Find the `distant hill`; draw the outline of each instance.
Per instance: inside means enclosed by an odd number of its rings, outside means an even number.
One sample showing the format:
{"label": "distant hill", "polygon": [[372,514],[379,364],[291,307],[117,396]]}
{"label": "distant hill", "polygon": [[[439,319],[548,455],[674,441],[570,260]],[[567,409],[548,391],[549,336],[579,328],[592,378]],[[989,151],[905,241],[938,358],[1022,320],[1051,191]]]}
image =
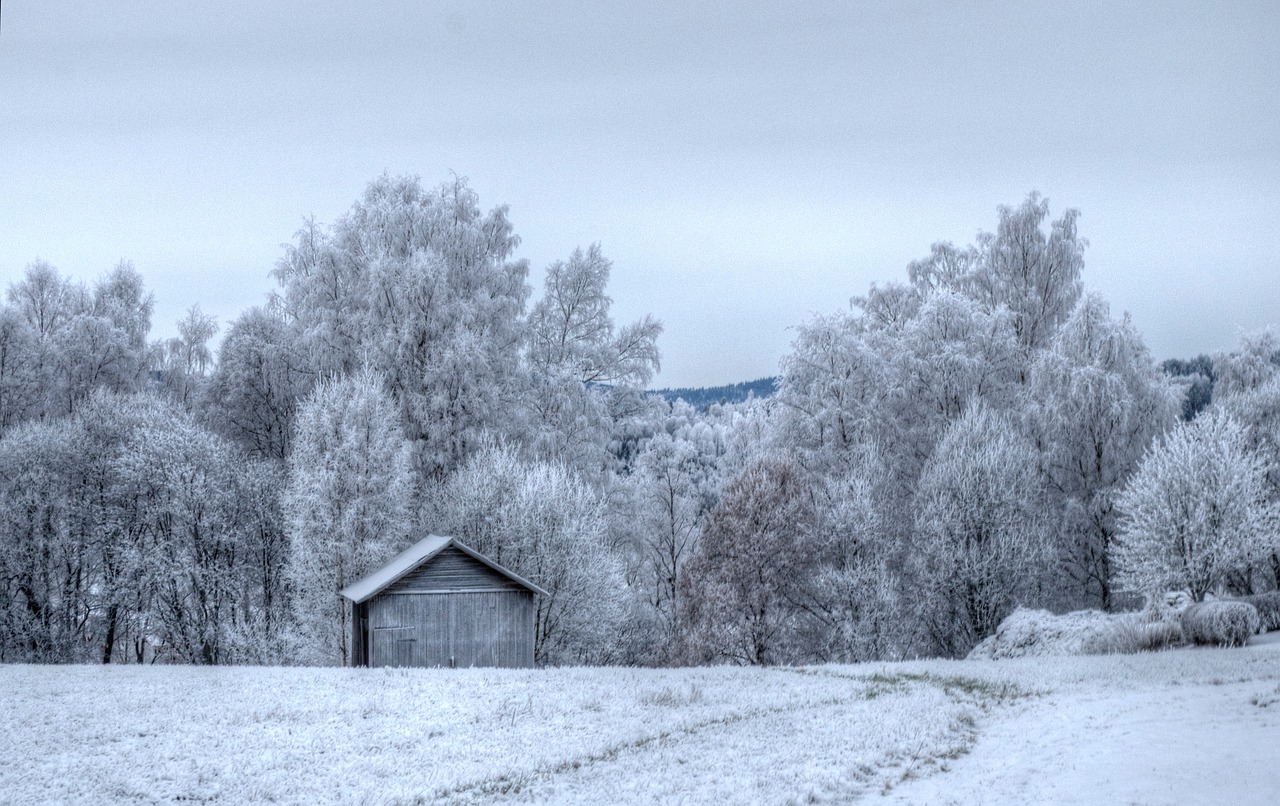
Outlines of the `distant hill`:
{"label": "distant hill", "polygon": [[697,410],[704,410],[714,404],[745,402],[749,397],[762,398],[773,395],[776,390],[777,377],[767,377],[756,380],[718,387],[684,388],[651,390],[648,394],[661,396],[670,403],[680,398]]}

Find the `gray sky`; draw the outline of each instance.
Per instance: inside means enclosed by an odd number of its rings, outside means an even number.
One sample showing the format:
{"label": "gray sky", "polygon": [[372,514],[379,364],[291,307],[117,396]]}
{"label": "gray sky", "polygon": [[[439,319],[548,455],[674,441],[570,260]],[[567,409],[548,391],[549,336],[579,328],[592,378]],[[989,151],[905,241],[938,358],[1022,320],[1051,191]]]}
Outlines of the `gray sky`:
{"label": "gray sky", "polygon": [[809,313],[836,311],[875,281],[905,279],[905,266],[940,239],[968,244],[979,229],[994,229],[997,204],[1018,204],[1032,188],[1049,197],[1054,218],[1066,207],[1081,208],[1088,283],[1131,314],[1158,359],[1231,347],[1238,333],[1280,320],[1280,2],[1039,3],[791,2],[784,3],[288,2],[173,3],[7,0],[0,16],[0,286],[7,286],[38,256],[78,279],[92,280],[124,257],[133,260],[158,298],[152,336],[171,336],[174,321],[194,302],[226,323],[275,288],[268,273],[306,214],[331,222],[384,170],[437,183],[453,173],[468,177],[485,207],[508,203],[538,290],[545,265],[597,240],[615,264],[611,290],[619,322],[652,313],[665,323],[661,386],[712,385],[769,375]]}

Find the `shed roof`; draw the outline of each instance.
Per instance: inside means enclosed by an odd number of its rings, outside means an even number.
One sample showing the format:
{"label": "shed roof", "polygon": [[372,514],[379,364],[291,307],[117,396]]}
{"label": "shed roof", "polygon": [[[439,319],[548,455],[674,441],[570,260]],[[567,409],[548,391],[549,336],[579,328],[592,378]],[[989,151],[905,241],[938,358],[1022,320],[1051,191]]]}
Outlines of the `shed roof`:
{"label": "shed roof", "polygon": [[548,595],[547,591],[496,563],[452,537],[429,535],[400,553],[380,569],[341,590],[341,595],[355,603],[361,603],[371,598],[426,562],[451,545],[492,569],[534,593]]}

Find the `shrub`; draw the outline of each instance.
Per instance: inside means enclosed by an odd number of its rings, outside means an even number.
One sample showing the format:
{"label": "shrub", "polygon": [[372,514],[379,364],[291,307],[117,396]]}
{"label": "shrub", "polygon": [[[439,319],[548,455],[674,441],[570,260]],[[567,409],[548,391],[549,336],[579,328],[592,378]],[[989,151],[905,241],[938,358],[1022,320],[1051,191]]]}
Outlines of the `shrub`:
{"label": "shrub", "polygon": [[968,655],[969,659],[997,659],[1050,655],[1069,655],[1084,654],[1086,645],[1093,637],[1104,631],[1113,617],[1099,611],[1087,610],[1058,615],[1046,611],[1019,608],[1000,623],[995,633],[979,643]]}
{"label": "shrub", "polygon": [[1100,625],[1101,629],[1084,640],[1082,650],[1088,654],[1129,654],[1166,649],[1184,643],[1183,633],[1178,621],[1159,617],[1159,612],[1146,611],[1138,613],[1128,613],[1116,615],[1107,623]]}
{"label": "shrub", "polygon": [[1225,646],[1243,646],[1258,630],[1260,619],[1258,610],[1251,603],[1240,601],[1212,601],[1191,605],[1181,615],[1181,626],[1186,639],[1192,643]]}
{"label": "shrub", "polygon": [[1260,632],[1266,632],[1280,630],[1280,590],[1266,593],[1240,597],[1240,601],[1251,604],[1257,609],[1261,622]]}
{"label": "shrub", "polygon": [[969,659],[998,659],[1034,656],[1130,653],[1159,650],[1182,644],[1185,640],[1178,619],[1182,603],[1174,598],[1139,612],[1111,614],[1093,610],[1076,611],[1058,615],[1042,610],[1018,609],[1001,623],[994,634],[978,644],[968,655]]}

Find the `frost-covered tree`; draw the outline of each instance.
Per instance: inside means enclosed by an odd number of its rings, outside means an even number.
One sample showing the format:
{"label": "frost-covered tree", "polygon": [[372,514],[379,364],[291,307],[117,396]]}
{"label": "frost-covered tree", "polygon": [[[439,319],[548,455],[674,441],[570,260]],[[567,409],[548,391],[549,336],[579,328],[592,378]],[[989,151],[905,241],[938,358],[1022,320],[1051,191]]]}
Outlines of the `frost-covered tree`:
{"label": "frost-covered tree", "polygon": [[205,413],[214,427],[254,456],[283,461],[289,454],[298,404],[311,390],[315,377],[293,331],[275,311],[252,307],[232,323],[221,345],[217,367],[209,380],[206,392]]}
{"label": "frost-covered tree", "polygon": [[76,446],[70,421],[62,420],[49,423],[28,422],[9,430],[0,441],[0,662],[72,662],[92,659],[92,649],[83,639],[91,613],[88,602],[88,554],[86,545],[72,541],[67,528],[71,510],[68,482],[83,446]]}
{"label": "frost-covered tree", "polygon": [[177,415],[164,401],[150,394],[120,395],[98,390],[75,413],[69,435],[77,452],[65,480],[69,503],[65,539],[78,553],[77,575],[84,587],[85,635],[94,642],[95,660],[105,663],[133,659],[142,661],[149,645],[152,582],[164,548],[148,543],[149,533],[143,524],[143,501],[122,478],[119,465],[132,446],[138,445],[138,434],[149,426],[156,426]]}
{"label": "frost-covered tree", "polygon": [[891,355],[891,385],[886,399],[893,416],[892,427],[876,435],[876,441],[892,462],[898,484],[904,492],[914,484],[944,429],[978,401],[1004,410],[1010,403],[1017,370],[1017,343],[1007,315],[1002,312],[987,313],[970,300],[948,291],[931,296],[903,329]]}
{"label": "frost-covered tree", "polygon": [[1277,550],[1277,531],[1280,527],[1280,507],[1266,495],[1266,460],[1248,448],[1246,430],[1226,413],[1211,409],[1190,423],[1181,423],[1147,454],[1117,502],[1122,514],[1119,535],[1111,550],[1118,583],[1126,590],[1144,594],[1157,594],[1170,590],[1186,590],[1198,601],[1217,586],[1228,572],[1259,561]]}
{"label": "frost-covered tree", "polygon": [[217,318],[203,313],[199,305],[192,305],[177,323],[178,335],[158,344],[155,353],[156,368],[162,380],[163,387],[178,404],[189,409],[199,400],[210,375],[214,369],[214,355],[208,344],[218,331]]}
{"label": "frost-covered tree", "polygon": [[779,423],[780,435],[800,453],[809,467],[828,466],[839,462],[838,456],[871,439],[888,424],[885,399],[889,389],[891,340],[859,318],[846,314],[815,317],[799,329],[790,353],[782,358],[782,373],[777,394],[783,413]]}
{"label": "frost-covered tree", "polygon": [[[841,561],[828,567],[842,566],[847,581],[868,567],[881,579],[910,579],[909,565],[922,559],[902,550],[922,528],[919,518],[924,499],[938,500],[940,439],[976,409],[1005,421],[1012,432],[1027,426],[1063,491],[1045,500],[1035,488],[1036,507],[1075,508],[1066,533],[1090,547],[1106,537],[1113,521],[1107,496],[1113,477],[1132,465],[1162,421],[1163,388],[1132,328],[1110,324],[1104,303],[1096,299],[1079,306],[1085,240],[1078,236],[1074,209],[1049,224],[1048,204],[1035,192],[1017,207],[1000,207],[996,232],[980,234],[974,246],[935,243],[929,256],[908,266],[908,283],[875,284],[846,314],[816,318],[800,329],[791,354],[784,358],[778,393],[779,415],[771,443],[796,453],[823,487],[838,489],[859,455],[877,455],[875,502],[853,563]],[[902,590],[885,590],[881,601],[914,602],[916,593],[906,581]],[[839,497],[817,496],[819,513],[836,513],[844,504]],[[1091,446],[1101,451],[1094,471],[1078,466]],[[891,622],[894,607],[872,608],[878,617]],[[1022,417],[1020,407],[1039,405],[1038,417]],[[1039,513],[1029,525],[1039,535],[1046,519]],[[1108,576],[1089,565],[1082,577]],[[1018,437],[1016,461],[1027,458]],[[1050,584],[1041,573],[1035,583],[1043,588]],[[951,627],[939,631],[951,643]],[[1078,565],[1097,560],[1097,551]],[[1032,487],[1040,469],[1033,465]],[[958,652],[956,643],[941,648]]]}
{"label": "frost-covered tree", "polygon": [[22,280],[9,287],[7,294],[8,300],[18,309],[41,341],[51,338],[55,332],[65,326],[78,311],[84,308],[86,293],[84,289],[63,278],[54,267],[42,260],[37,260],[28,266]]}
{"label": "frost-covered tree", "polygon": [[242,530],[238,591],[240,606],[229,637],[229,650],[234,663],[281,663],[289,660],[287,634],[291,620],[287,592],[287,566],[290,556],[283,501],[287,480],[287,467],[282,463],[271,459],[257,460],[252,458],[242,464],[236,486],[237,518]]}
{"label": "frost-covered tree", "polygon": [[0,434],[25,421],[39,415],[44,391],[39,352],[40,346],[36,330],[27,322],[14,304],[0,306]]}
{"label": "frost-covered tree", "polygon": [[599,245],[594,243],[586,252],[576,249],[568,261],[558,261],[547,268],[544,293],[529,314],[527,359],[532,382],[523,404],[529,415],[530,440],[539,456],[565,461],[592,477],[606,469],[608,444],[614,423],[637,405],[636,397],[660,367],[656,341],[662,326],[649,316],[618,329],[610,313],[612,301],[605,291],[613,265],[603,255]]}
{"label": "frost-covered tree", "polygon": [[1175,423],[1179,410],[1177,387],[1158,369],[1127,315],[1119,322],[1111,317],[1108,303],[1095,293],[1083,296],[1046,349],[1041,351],[1033,364],[1021,407],[1022,417],[1041,451],[1044,480],[1050,493],[1046,500],[1057,528],[1059,557],[1076,591],[1067,593],[1065,607],[1098,606],[1109,610],[1113,599],[1110,547],[1117,531],[1115,497],[1136,468],[1151,442]]}
{"label": "frost-covered tree", "polygon": [[[1280,503],[1280,341],[1271,327],[1242,335],[1236,352],[1216,354],[1213,360],[1213,373],[1223,381],[1214,387],[1214,400],[1245,429],[1248,449],[1258,454],[1267,464],[1266,480],[1268,501]],[[1265,579],[1251,567],[1234,576],[1231,582],[1247,592],[1257,584],[1265,588],[1280,588],[1280,547],[1267,560],[1264,567],[1270,570]]]}
{"label": "frost-covered tree", "polygon": [[778,397],[782,407],[779,438],[803,457],[806,467],[817,472],[836,472],[845,465],[846,457],[873,445],[882,456],[889,482],[883,493],[892,497],[890,508],[907,509],[914,486],[941,433],[977,399],[999,408],[1007,408],[1013,400],[1018,368],[1017,343],[1006,312],[988,313],[972,300],[946,288],[917,303],[911,315],[887,325],[864,314],[817,318],[801,330],[791,354],[784,359]]}
{"label": "frost-covered tree", "polygon": [[91,296],[86,291],[83,305],[62,327],[54,331],[53,344],[57,360],[56,384],[57,410],[69,415],[96,390],[103,389],[122,393],[140,390],[145,382],[148,353],[146,338],[149,330],[153,300],[143,287],[141,277],[129,262],[123,262],[97,283]]}
{"label": "frost-covered tree", "polygon": [[[1246,450],[1265,462],[1265,493],[1268,501],[1280,505],[1280,372],[1268,381],[1248,390],[1224,396],[1219,403],[1221,410],[1241,424],[1245,431]],[[1246,568],[1231,582],[1245,592],[1257,592],[1253,588],[1280,589],[1280,544],[1260,568]]]}
{"label": "frost-covered tree", "polygon": [[150,643],[155,654],[186,663],[215,664],[231,660],[229,641],[243,594],[243,565],[250,557],[252,527],[241,504],[247,467],[228,442],[200,428],[187,413],[168,409],[130,434],[119,448],[111,469],[120,505],[109,522],[110,538],[130,552],[121,559],[128,576],[117,585],[118,605],[137,602],[134,615],[138,622],[132,633],[139,663],[145,659],[143,644]]}
{"label": "frost-covered tree", "polygon": [[1216,377],[1214,391],[1217,396],[1225,397],[1255,389],[1280,376],[1280,338],[1270,327],[1258,331],[1242,334],[1238,348],[1233,352],[1220,352],[1213,356],[1213,371]]}
{"label": "frost-covered tree", "polygon": [[937,242],[932,245],[929,257],[909,263],[907,269],[911,287],[926,295],[943,290],[950,290],[962,293],[970,293],[975,282],[974,276],[981,268],[983,255],[976,246],[960,248],[949,242]]}
{"label": "frost-covered tree", "polygon": [[706,502],[701,486],[708,468],[702,461],[695,446],[687,440],[678,440],[663,432],[654,437],[646,446],[629,481],[635,497],[634,530],[635,569],[630,576],[657,618],[661,639],[668,647],[676,636],[679,609],[679,579],[685,565],[696,549]]}
{"label": "frost-covered tree", "polygon": [[148,352],[146,340],[153,303],[132,263],[122,262],[96,283],[93,290],[64,278],[49,264],[39,260],[28,267],[23,279],[8,288],[10,305],[28,325],[28,335],[17,335],[23,346],[24,396],[31,396],[30,386],[37,387],[38,417],[69,416],[99,388],[122,393],[139,390],[144,384]]}
{"label": "frost-covered tree", "polygon": [[296,332],[317,373],[347,375],[367,364],[383,375],[387,389],[395,401],[421,477],[442,478],[459,465],[493,431],[510,427],[524,383],[518,358],[524,336],[521,317],[529,291],[525,261],[509,260],[518,242],[503,206],[482,214],[476,194],[461,179],[425,190],[416,178],[383,176],[371,183],[360,200],[330,228],[307,222],[274,271],[282,287],[276,303]]}
{"label": "frost-covered tree", "polygon": [[610,662],[619,659],[627,600],[622,561],[609,544],[605,502],[600,493],[571,473],[563,464],[527,458],[509,445],[491,445],[474,454],[437,492],[432,513],[427,514],[433,531],[451,535],[549,592],[536,600],[535,661],[540,665]]}
{"label": "frost-covered tree", "polygon": [[1033,191],[1018,207],[1000,206],[998,226],[994,233],[980,233],[975,246],[960,248],[948,242],[934,243],[930,256],[907,266],[911,286],[890,294],[874,292],[869,298],[876,312],[910,307],[885,305],[892,299],[926,298],[943,290],[958,293],[978,302],[988,313],[1007,312],[1024,359],[1029,360],[1035,351],[1048,345],[1056,330],[1070,314],[1082,292],[1081,274],[1087,241],[1078,235],[1076,224],[1080,212],[1071,208],[1044,230],[1049,216],[1048,201]]}
{"label": "frost-covered tree", "polygon": [[980,234],[978,241],[979,257],[966,282],[967,292],[990,310],[1006,309],[1012,314],[1012,328],[1026,355],[1048,344],[1058,326],[1067,319],[1082,291],[1081,274],[1086,241],[1078,236],[1076,224],[1080,211],[1069,209],[1044,232],[1044,223],[1049,217],[1048,200],[1033,192],[1018,208],[1000,206],[997,232]]}
{"label": "frost-covered tree", "polygon": [[118,395],[99,390],[69,418],[20,426],[0,440],[0,547],[7,583],[0,651],[12,659],[117,662],[174,661],[208,663],[229,661],[225,640],[235,622],[249,609],[258,611],[260,598],[244,590],[244,564],[253,546],[252,514],[242,505],[252,491],[251,477],[230,445],[203,431],[187,414],[149,394]]}
{"label": "frost-covered tree", "polygon": [[815,568],[812,584],[805,588],[805,609],[811,618],[804,635],[806,649],[821,661],[853,662],[900,656],[911,642],[905,633],[900,582],[901,558],[889,540],[882,507],[886,477],[880,456],[872,448],[866,447],[848,456],[845,468],[816,477],[813,482],[817,522],[815,548]]}
{"label": "frost-covered tree", "polygon": [[380,379],[373,371],[363,370],[318,384],[299,410],[284,504],[290,550],[287,573],[291,583],[302,660],[310,663],[347,665],[350,658],[350,634],[346,604],[338,591],[373,571],[406,544],[413,487],[409,448],[400,429],[395,403],[383,392]]}
{"label": "frost-covered tree", "polygon": [[687,564],[680,582],[685,655],[692,662],[727,662],[748,665],[768,665],[792,662],[805,657],[801,636],[815,556],[816,516],[804,471],[791,459],[763,458],[750,465],[724,488],[719,504],[706,518],[697,553]]}
{"label": "frost-covered tree", "polygon": [[599,244],[594,244],[586,252],[576,249],[568,261],[559,261],[548,267],[543,296],[533,308],[529,317],[529,360],[535,371],[546,374],[568,369],[579,383],[587,384],[644,386],[659,368],[659,356],[655,342],[662,326],[649,316],[619,329],[615,327],[610,311],[612,301],[605,291],[612,268],[611,262],[604,257]]}
{"label": "frost-covered tree", "polygon": [[122,261],[95,284],[93,294],[93,313],[111,322],[113,326],[122,332],[129,351],[133,357],[132,373],[139,374],[145,372],[145,358],[148,347],[147,338],[151,325],[151,318],[154,307],[154,295],[146,291],[142,278],[131,261]]}
{"label": "frost-covered tree", "polygon": [[917,604],[923,629],[936,653],[962,658],[977,642],[990,635],[1015,606],[1032,604],[1043,595],[1049,564],[1045,533],[1048,522],[1036,481],[1036,452],[1006,418],[979,404],[951,425],[925,467],[914,499],[915,533],[910,555],[908,592]]}

